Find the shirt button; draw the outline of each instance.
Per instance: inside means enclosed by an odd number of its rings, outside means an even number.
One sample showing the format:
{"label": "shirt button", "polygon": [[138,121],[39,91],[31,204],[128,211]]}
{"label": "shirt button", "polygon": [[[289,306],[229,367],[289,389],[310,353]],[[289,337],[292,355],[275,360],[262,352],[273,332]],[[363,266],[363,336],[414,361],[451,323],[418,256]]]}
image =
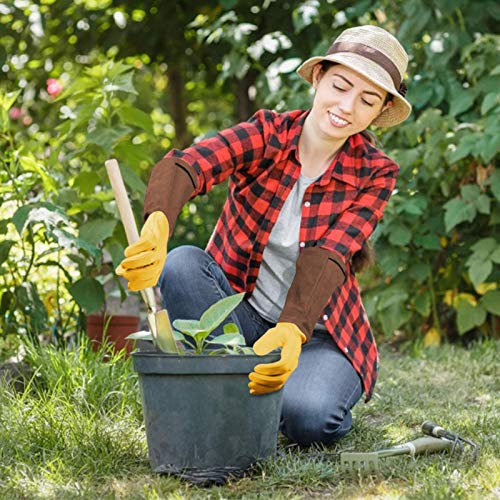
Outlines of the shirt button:
{"label": "shirt button", "polygon": [[299,245],[302,249],[303,248],[305,247],[305,242],[300,242]]}
{"label": "shirt button", "polygon": [[308,201],[306,201],[304,204],[305,207],[308,207],[312,204]]}
{"label": "shirt button", "polygon": [[349,351],[348,347],[345,347],[344,350],[347,354]]}
{"label": "shirt button", "polygon": [[324,321],[328,320],[328,315],[324,314],[326,315],[322,315],[324,316],[322,317]]}

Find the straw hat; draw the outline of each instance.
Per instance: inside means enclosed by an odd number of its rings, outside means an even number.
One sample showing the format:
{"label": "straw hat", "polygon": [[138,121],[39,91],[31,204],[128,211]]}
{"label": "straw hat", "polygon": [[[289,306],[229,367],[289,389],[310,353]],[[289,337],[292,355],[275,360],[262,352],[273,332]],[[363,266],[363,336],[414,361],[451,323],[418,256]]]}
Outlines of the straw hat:
{"label": "straw hat", "polygon": [[379,27],[370,25],[366,25],[347,29],[338,36],[328,50],[326,56],[316,56],[307,60],[297,69],[297,73],[307,82],[312,83],[313,66],[322,61],[330,61],[339,63],[359,73],[394,96],[393,105],[387,109],[373,121],[373,125],[384,127],[391,127],[404,121],[409,115],[412,109],[410,103],[405,99],[406,87],[402,82],[408,65],[408,56],[404,49],[395,37],[385,30]]}

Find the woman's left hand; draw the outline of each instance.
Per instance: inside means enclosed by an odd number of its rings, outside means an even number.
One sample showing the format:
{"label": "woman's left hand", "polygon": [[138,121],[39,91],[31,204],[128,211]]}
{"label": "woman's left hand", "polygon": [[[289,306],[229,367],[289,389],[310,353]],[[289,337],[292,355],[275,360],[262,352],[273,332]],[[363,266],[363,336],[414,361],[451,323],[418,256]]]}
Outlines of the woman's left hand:
{"label": "woman's left hand", "polygon": [[250,394],[263,394],[276,391],[282,388],[290,375],[297,367],[302,344],[306,341],[306,337],[294,323],[280,322],[270,329],[259,339],[255,343],[253,347],[255,353],[261,356],[267,354],[277,348],[281,347],[281,359],[276,362],[256,365],[253,372],[249,376],[250,382],[248,386],[250,389]]}

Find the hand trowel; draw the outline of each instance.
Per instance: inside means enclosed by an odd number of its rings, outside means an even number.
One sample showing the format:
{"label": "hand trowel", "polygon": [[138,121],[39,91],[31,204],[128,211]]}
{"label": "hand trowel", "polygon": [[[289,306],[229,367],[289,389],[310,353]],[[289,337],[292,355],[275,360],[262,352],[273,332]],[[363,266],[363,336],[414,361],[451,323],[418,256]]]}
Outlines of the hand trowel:
{"label": "hand trowel", "polygon": [[[148,311],[147,318],[149,326],[155,345],[164,352],[171,353],[179,353],[179,348],[174,338],[172,327],[166,309],[158,310],[156,304],[153,288],[146,288],[140,292]],[[118,163],[116,159],[110,159],[105,162],[105,166],[111,183],[117,205],[127,238],[129,244],[135,243],[139,238],[139,234],[130,203],[120,171]]]}

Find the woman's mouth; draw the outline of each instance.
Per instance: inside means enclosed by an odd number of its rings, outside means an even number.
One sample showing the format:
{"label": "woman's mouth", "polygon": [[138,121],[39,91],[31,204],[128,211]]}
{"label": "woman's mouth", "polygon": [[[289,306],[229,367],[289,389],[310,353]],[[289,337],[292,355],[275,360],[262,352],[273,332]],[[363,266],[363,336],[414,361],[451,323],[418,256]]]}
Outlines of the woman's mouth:
{"label": "woman's mouth", "polygon": [[329,119],[331,124],[336,127],[339,128],[343,128],[349,125],[349,122],[345,120],[330,112],[328,112]]}

